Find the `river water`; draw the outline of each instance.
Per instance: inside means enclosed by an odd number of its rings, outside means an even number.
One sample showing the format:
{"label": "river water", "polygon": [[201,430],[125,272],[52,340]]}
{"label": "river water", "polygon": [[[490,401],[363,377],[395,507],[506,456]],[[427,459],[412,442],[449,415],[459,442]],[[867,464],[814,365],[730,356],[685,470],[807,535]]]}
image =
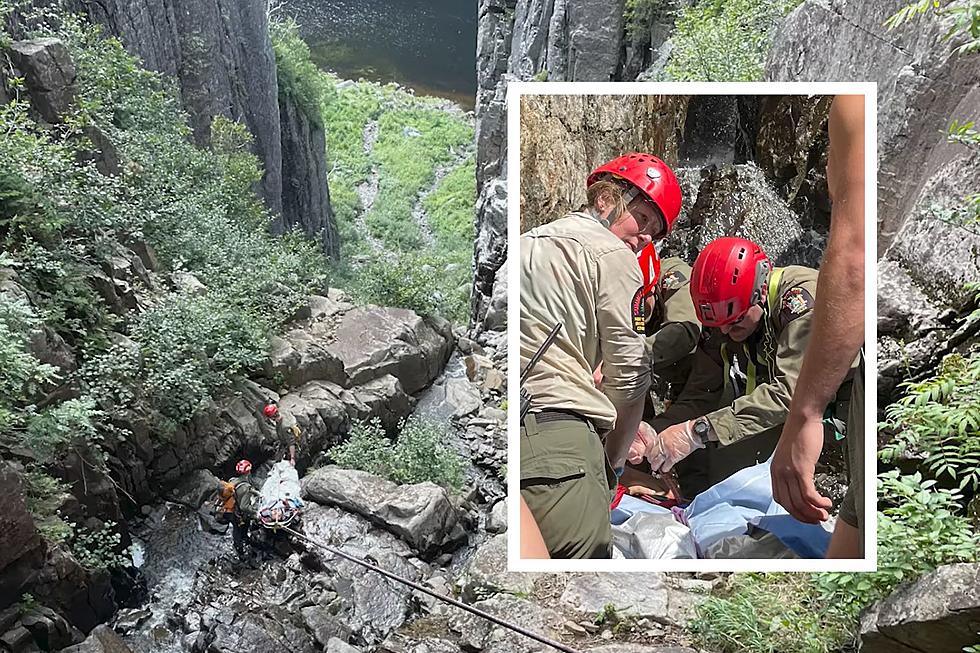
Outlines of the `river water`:
{"label": "river water", "polygon": [[471,110],[474,106],[476,89],[475,63],[477,0],[285,0],[282,10],[300,23],[302,37],[310,44],[314,61],[321,67],[345,78],[397,83],[413,89],[419,94],[446,97]]}

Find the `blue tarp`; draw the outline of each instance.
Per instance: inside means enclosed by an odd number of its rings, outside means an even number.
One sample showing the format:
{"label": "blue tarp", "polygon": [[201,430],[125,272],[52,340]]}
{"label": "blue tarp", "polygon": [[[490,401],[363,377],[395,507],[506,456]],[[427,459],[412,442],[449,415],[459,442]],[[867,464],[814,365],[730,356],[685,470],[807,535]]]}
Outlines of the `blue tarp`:
{"label": "blue tarp", "polygon": [[742,470],[698,495],[685,511],[699,551],[703,551],[725,537],[748,534],[751,526],[769,532],[803,558],[824,558],[831,534],[819,524],[805,524],[792,517],[773,499],[770,475],[770,460]]}
{"label": "blue tarp", "polygon": [[[684,511],[700,556],[714,544],[728,537],[748,534],[757,529],[771,533],[787,547],[803,558],[824,558],[831,534],[820,524],[805,524],[792,517],[773,500],[770,476],[770,460],[760,464],[742,470],[698,495]],[[672,511],[626,495],[611,515],[611,523],[616,526],[623,524],[634,514],[644,512],[663,514]]]}

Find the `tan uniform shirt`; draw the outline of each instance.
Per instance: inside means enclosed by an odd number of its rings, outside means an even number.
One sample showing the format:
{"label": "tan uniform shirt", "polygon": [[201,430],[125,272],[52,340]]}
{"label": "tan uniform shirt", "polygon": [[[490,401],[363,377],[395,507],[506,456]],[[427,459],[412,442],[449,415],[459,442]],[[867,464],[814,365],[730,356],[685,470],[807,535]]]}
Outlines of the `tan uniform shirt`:
{"label": "tan uniform shirt", "polygon": [[[781,425],[786,419],[812,326],[812,308],[816,292],[818,271],[800,266],[783,267],[772,305],[768,308],[758,330],[744,343],[735,343],[715,328],[706,329],[696,353],[690,378],[679,398],[653,425],[658,430],[679,422],[706,415],[722,444],[730,444]],[[749,369],[754,368],[754,380]]]}
{"label": "tan uniform shirt", "polygon": [[[600,431],[613,428],[616,417],[616,406],[641,398],[650,385],[649,368],[642,331],[635,330],[632,305],[642,290],[642,277],[635,255],[625,244],[588,214],[575,213],[536,228],[520,237],[520,349],[522,370],[557,321],[564,324],[557,339],[534,369],[525,386],[532,397],[532,410],[549,408],[573,411],[591,420]],[[601,361],[604,377],[601,391],[594,386],[593,371]]]}

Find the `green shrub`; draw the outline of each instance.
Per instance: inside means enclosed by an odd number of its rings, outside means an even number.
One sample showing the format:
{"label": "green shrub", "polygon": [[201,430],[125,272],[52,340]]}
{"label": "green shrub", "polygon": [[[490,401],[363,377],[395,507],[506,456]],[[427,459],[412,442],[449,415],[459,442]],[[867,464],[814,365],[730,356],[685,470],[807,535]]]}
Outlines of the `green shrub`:
{"label": "green shrub", "polygon": [[76,527],[71,544],[72,553],[80,565],[89,570],[108,570],[128,567],[132,565],[132,560],[129,548],[121,549],[121,536],[116,530],[116,522],[109,521],[104,523],[102,527],[94,530],[83,527]]}
{"label": "green shrub", "polygon": [[331,449],[328,454],[335,463],[345,468],[362,470],[391,480],[400,484],[411,484],[429,481],[458,492],[462,485],[464,462],[458,454],[446,446],[447,433],[445,427],[425,420],[414,418],[402,424],[394,444],[386,437],[379,420],[375,419],[369,422],[355,425],[348,441]]}
{"label": "green shrub", "polygon": [[68,495],[68,486],[59,480],[52,477],[39,469],[33,469],[25,473],[23,479],[23,487],[25,503],[33,518],[36,526],[46,540],[55,544],[67,541],[74,534],[71,525],[62,519],[58,510]]}
{"label": "green shrub", "polygon": [[938,375],[921,382],[911,382],[904,384],[907,394],[902,399],[886,408],[886,426],[895,433],[893,441],[883,448],[881,458],[887,462],[894,461],[907,452],[925,452],[927,468],[939,478],[945,476],[963,488],[970,487],[974,490],[980,488],[980,354],[975,353],[968,357],[956,354],[945,357]]}
{"label": "green shrub", "polygon": [[666,78],[679,81],[750,81],[762,79],[764,60],[770,48],[776,27],[789,11],[800,4],[801,0],[712,0],[698,3],[686,9],[680,14],[671,37],[673,48],[666,70]]}
{"label": "green shrub", "polygon": [[322,127],[323,123],[322,107],[325,99],[332,94],[332,88],[311,59],[309,48],[299,35],[299,28],[295,21],[290,19],[270,21],[270,34],[276,59],[278,87],[280,97],[292,99],[314,125]]}
{"label": "green shrub", "polygon": [[151,407],[177,423],[181,423],[196,412],[216,391],[229,386],[263,358],[267,342],[267,333],[261,320],[221,303],[207,295],[198,297],[179,295],[146,313],[134,328],[133,335],[140,344],[142,384],[141,393]]}
{"label": "green shrub", "polygon": [[[41,386],[57,379],[57,368],[40,362],[27,348],[30,336],[40,327],[40,321],[28,305],[22,302],[13,300],[4,294],[0,294],[0,406],[7,403],[22,402],[37,393]],[[4,422],[0,418],[0,433]]]}
{"label": "green shrub", "polygon": [[878,566],[875,572],[856,574],[831,573],[816,575],[822,598],[841,608],[855,620],[862,609],[887,595],[902,582],[913,580],[941,565],[959,562],[975,562],[978,558],[980,540],[969,521],[962,514],[962,496],[957,492],[940,488],[931,480],[923,480],[920,474],[902,476],[896,469],[879,475],[878,492],[880,508],[878,518]]}
{"label": "green shrub", "polygon": [[470,271],[468,256],[461,253],[451,255],[447,253],[419,254],[390,254],[384,257],[374,258],[363,264],[351,267],[348,272],[349,278],[348,289],[358,301],[362,302],[410,309],[422,315],[439,314],[459,322],[465,319],[468,301]]}

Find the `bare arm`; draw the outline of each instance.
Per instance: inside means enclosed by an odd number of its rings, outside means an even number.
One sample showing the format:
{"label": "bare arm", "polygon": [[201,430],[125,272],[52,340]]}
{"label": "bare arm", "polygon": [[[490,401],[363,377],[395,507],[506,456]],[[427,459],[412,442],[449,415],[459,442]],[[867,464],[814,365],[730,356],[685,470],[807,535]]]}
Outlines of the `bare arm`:
{"label": "bare arm", "polygon": [[814,522],[826,519],[833,502],[817,493],[814,482],[814,471],[823,446],[822,414],[836,393],[864,340],[864,154],[864,96],[837,96],[832,104],[829,123],[830,141],[827,175],[832,204],[830,236],[820,271],[812,320],[812,329],[787,419],[770,465],[774,499],[800,521]]}
{"label": "bare arm", "polygon": [[864,161],[864,96],[837,96],[832,104],[829,123],[830,145],[827,174],[832,204],[831,228],[828,244],[820,270],[813,317],[813,326],[790,411],[801,417],[821,416],[842,382],[864,341],[864,265],[865,257],[864,200],[865,194]]}
{"label": "bare arm", "polygon": [[520,557],[524,559],[546,559],[550,558],[549,552],[544,541],[537,524],[530,510],[521,496],[520,498]]}

